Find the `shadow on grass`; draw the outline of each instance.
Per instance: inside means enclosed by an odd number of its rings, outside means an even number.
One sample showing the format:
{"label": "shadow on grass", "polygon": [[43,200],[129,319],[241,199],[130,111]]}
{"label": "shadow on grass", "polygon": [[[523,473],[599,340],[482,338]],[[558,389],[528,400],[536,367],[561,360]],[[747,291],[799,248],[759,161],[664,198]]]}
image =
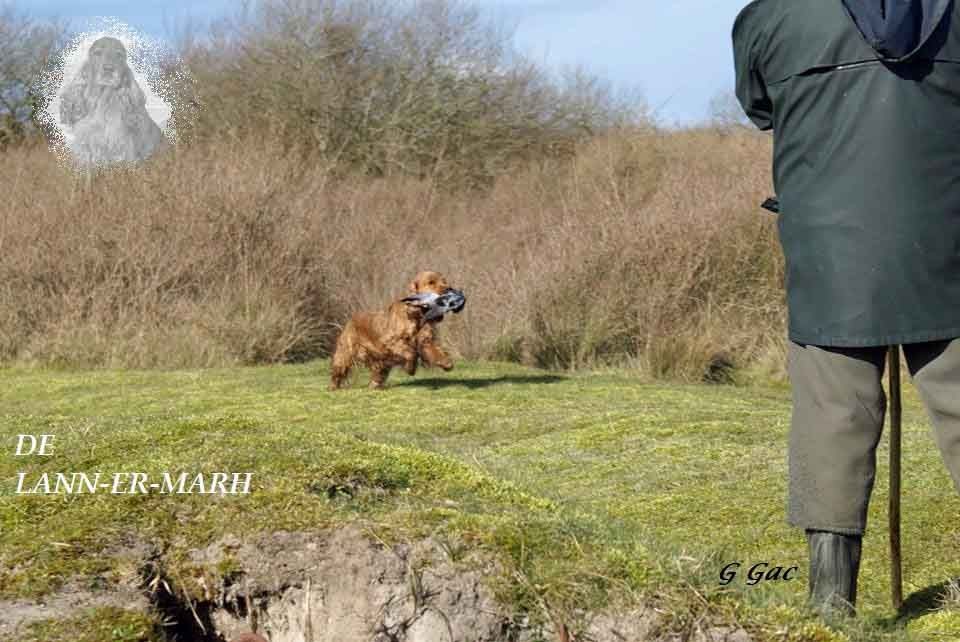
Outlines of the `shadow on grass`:
{"label": "shadow on grass", "polygon": [[944,595],[948,593],[951,583],[960,583],[960,577],[926,587],[911,594],[906,598],[896,615],[884,621],[885,625],[893,627],[905,625],[910,622],[931,614],[941,609]]}
{"label": "shadow on grass", "polygon": [[566,377],[551,375],[519,375],[517,376],[501,376],[489,378],[447,378],[435,377],[420,379],[413,379],[395,384],[399,387],[423,387],[433,389],[439,389],[451,387],[462,387],[470,389],[479,389],[502,384],[550,384],[565,381]]}

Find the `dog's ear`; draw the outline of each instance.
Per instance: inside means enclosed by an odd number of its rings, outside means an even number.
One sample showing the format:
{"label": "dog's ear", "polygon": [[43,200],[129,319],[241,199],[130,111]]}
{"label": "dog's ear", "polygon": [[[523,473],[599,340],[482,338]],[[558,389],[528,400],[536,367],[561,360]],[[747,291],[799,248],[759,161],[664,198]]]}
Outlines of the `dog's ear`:
{"label": "dog's ear", "polygon": [[72,126],[86,115],[89,110],[89,105],[85,95],[81,86],[77,85],[71,85],[62,94],[59,111],[60,121],[68,126]]}
{"label": "dog's ear", "polygon": [[146,97],[144,92],[137,82],[130,67],[125,65],[125,67],[122,71],[123,79],[123,85],[128,98],[137,109],[145,108],[146,104]]}
{"label": "dog's ear", "polygon": [[419,291],[419,284],[418,282],[415,278],[414,280],[410,282],[408,288],[411,293],[418,293]]}

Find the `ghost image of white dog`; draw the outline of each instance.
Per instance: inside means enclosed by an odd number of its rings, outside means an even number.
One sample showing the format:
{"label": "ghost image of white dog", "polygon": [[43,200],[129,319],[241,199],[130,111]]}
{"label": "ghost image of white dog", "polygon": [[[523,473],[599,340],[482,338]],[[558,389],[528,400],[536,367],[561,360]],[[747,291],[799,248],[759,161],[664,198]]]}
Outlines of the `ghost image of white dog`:
{"label": "ghost image of white dog", "polygon": [[76,160],[82,163],[97,164],[121,161],[139,161],[148,157],[165,145],[164,135],[147,111],[145,94],[138,84],[127,62],[127,53],[122,41],[111,37],[101,37],[93,43],[76,79],[64,90],[60,103],[60,122],[71,130],[72,138],[68,145]]}

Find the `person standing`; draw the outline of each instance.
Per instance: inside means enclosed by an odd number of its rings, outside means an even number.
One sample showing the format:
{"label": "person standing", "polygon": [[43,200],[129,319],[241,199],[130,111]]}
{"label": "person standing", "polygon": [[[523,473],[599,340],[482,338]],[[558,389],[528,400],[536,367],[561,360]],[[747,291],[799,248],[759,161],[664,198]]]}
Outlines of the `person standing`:
{"label": "person standing", "polygon": [[956,486],[960,490],[960,83],[960,17],[952,0],[756,0],[740,11],[732,32],[737,97],[749,119],[761,130],[773,130],[773,180],[779,202],[778,232],[785,259],[788,315],[788,372],[794,397],[788,447],[788,523],[805,531],[810,556],[809,599],[817,611],[854,613],[861,550],[886,404],[882,381],[887,346],[902,346],[909,370],[930,416],[939,449]]}

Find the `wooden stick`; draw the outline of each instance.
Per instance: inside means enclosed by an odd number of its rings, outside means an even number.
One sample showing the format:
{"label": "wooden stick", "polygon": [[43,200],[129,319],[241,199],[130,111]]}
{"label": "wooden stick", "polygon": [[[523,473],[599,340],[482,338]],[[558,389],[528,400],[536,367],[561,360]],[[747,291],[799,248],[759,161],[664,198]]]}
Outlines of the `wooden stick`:
{"label": "wooden stick", "polygon": [[901,520],[901,447],[902,440],[901,421],[900,357],[899,346],[890,346],[888,353],[890,400],[890,458],[889,523],[892,602],[894,609],[899,611],[903,602],[902,577],[901,536],[900,530]]}

